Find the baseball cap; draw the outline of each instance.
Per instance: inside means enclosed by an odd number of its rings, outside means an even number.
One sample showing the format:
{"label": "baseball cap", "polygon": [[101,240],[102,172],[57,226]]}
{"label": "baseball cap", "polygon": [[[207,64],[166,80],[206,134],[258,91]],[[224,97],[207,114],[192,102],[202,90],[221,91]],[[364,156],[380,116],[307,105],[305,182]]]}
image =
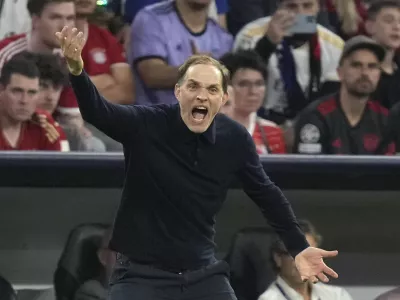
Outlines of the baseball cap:
{"label": "baseball cap", "polygon": [[362,49],[367,49],[373,52],[377,57],[380,62],[382,62],[386,54],[386,50],[374,40],[366,36],[362,35],[358,35],[346,41],[342,53],[340,60],[340,63],[353,52]]}

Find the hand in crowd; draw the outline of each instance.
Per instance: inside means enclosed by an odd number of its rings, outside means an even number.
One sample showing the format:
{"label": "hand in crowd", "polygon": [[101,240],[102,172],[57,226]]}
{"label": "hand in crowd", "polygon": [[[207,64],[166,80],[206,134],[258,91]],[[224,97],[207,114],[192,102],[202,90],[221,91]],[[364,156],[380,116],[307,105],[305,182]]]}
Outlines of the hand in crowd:
{"label": "hand in crowd", "polygon": [[46,133],[45,134],[49,141],[52,143],[59,139],[60,135],[56,128],[55,129],[54,125],[49,122],[46,115],[42,114],[37,114],[35,113],[32,117],[33,121],[34,121],[38,122],[40,126],[44,129]]}
{"label": "hand in crowd", "polygon": [[294,23],[295,18],[295,14],[286,10],[281,9],[276,11],[268,25],[265,35],[268,37],[271,42],[275,44],[279,44],[288,33],[288,31]]}
{"label": "hand in crowd", "polygon": [[78,32],[77,28],[70,28],[66,26],[62,30],[61,32],[57,32],[56,35],[59,40],[63,55],[67,62],[68,67],[71,73],[75,75],[79,75],[83,69],[83,61],[81,55],[82,50],[85,44],[85,40],[84,36],[82,32]]}

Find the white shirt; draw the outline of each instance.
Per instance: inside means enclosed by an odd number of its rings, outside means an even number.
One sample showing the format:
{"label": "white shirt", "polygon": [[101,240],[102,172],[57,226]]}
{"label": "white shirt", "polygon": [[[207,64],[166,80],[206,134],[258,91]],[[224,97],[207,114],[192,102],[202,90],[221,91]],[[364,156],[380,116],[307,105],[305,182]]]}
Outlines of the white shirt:
{"label": "white shirt", "polygon": [[24,33],[30,31],[31,25],[31,18],[27,9],[27,0],[4,0],[2,11],[0,13],[0,40],[12,35]]}
{"label": "white shirt", "polygon": [[[304,300],[304,298],[296,291],[287,284],[282,278],[278,276],[276,281],[272,283],[269,287],[257,300]],[[352,300],[351,296],[349,295],[347,291],[342,288],[335,286],[327,285],[322,283],[312,284],[312,289],[311,300]],[[283,294],[278,287],[279,285],[285,294]]]}
{"label": "white shirt", "polygon": [[[321,83],[328,81],[339,81],[336,68],[337,69],[344,44],[344,41],[338,36],[319,24],[317,28],[321,52]],[[287,105],[287,101],[284,89],[284,85],[281,79],[280,71],[278,65],[278,58],[275,53],[270,56],[268,67],[268,75],[266,100],[264,105],[266,109],[271,109],[282,114]],[[246,25],[237,35],[234,44],[234,51],[242,49],[254,49],[257,43],[264,35],[271,17],[265,17],[256,20]],[[310,79],[309,52],[309,44],[308,43],[298,48],[292,49],[293,56],[296,64],[297,80],[304,92],[307,91]]]}

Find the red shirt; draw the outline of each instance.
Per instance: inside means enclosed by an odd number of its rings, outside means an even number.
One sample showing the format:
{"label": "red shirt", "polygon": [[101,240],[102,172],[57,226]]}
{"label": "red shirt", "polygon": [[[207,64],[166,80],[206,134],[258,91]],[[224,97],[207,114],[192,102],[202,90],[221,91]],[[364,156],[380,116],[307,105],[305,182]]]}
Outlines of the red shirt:
{"label": "red shirt", "polygon": [[248,129],[249,133],[251,134],[256,147],[257,153],[261,155],[268,154],[286,154],[286,146],[284,137],[282,129],[274,123],[257,117],[255,113],[251,118],[250,125]]}
{"label": "red shirt", "polygon": [[[82,58],[84,62],[85,71],[91,76],[103,74],[111,74],[111,66],[120,63],[126,63],[124,51],[122,46],[111,33],[107,30],[92,24],[89,24],[88,29],[88,36],[86,44],[83,49],[82,54]],[[74,94],[71,88],[66,88],[61,95],[59,105],[59,112],[72,113],[78,111],[78,105]]]}
{"label": "red shirt", "polygon": [[[54,140],[50,140],[47,136],[47,131],[43,128],[42,128],[38,122],[33,120],[30,120],[23,123],[21,129],[19,138],[15,147],[11,146],[5,137],[2,130],[0,130],[0,150],[6,151],[17,150],[24,150],[26,151],[33,150],[62,151],[62,145],[60,136]],[[46,115],[47,120],[50,124],[54,126],[58,133],[60,128],[62,130],[54,120],[48,113],[41,111],[37,111],[37,114],[42,114]],[[64,133],[64,141],[65,139],[65,135]]]}

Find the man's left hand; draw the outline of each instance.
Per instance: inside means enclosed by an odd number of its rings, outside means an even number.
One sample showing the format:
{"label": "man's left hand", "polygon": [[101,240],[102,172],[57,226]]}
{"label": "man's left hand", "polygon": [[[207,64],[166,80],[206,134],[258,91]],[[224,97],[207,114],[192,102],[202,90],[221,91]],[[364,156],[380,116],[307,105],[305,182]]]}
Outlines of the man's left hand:
{"label": "man's left hand", "polygon": [[309,280],[314,283],[318,282],[319,279],[323,282],[329,282],[327,275],[334,278],[338,278],[338,274],[334,270],[330,268],[324,263],[323,258],[327,258],[334,257],[338,255],[338,251],[328,251],[321,249],[312,247],[308,247],[297,255],[295,258],[295,263],[298,270],[303,281]]}

